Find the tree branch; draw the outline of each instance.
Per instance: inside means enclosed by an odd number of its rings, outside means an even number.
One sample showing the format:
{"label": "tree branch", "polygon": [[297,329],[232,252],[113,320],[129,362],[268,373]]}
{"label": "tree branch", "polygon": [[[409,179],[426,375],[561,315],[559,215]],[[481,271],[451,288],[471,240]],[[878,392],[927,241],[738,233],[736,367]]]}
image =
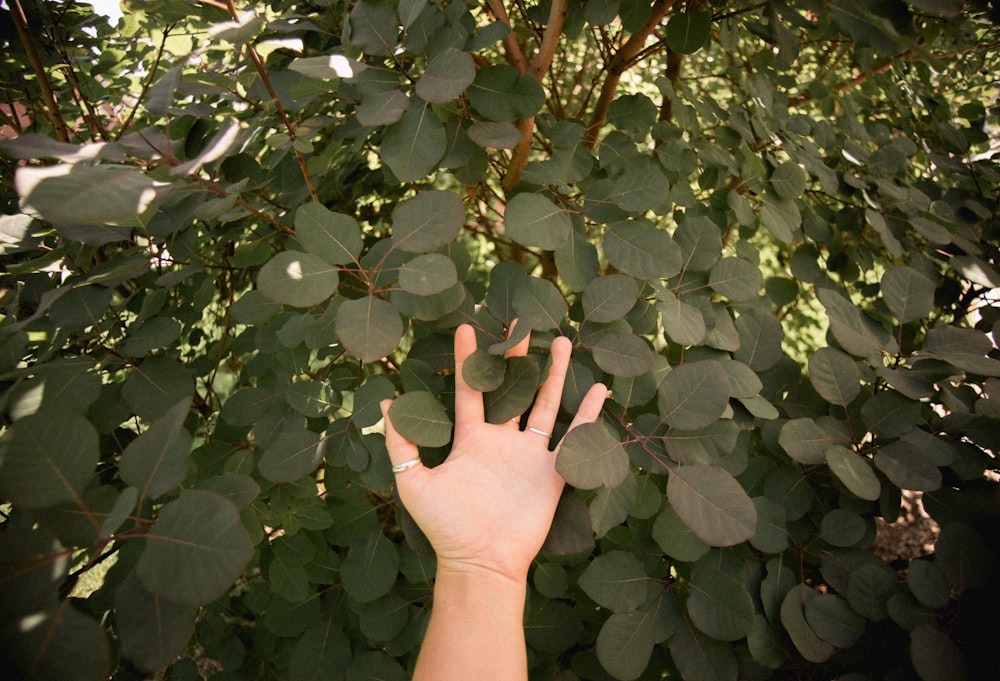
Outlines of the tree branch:
{"label": "tree branch", "polygon": [[508,27],[508,32],[503,41],[508,60],[521,73],[527,72],[528,68],[528,63],[520,46],[517,42],[505,7],[502,0],[487,0],[490,9],[496,18]]}
{"label": "tree branch", "polygon": [[593,148],[597,141],[598,134],[605,121],[608,109],[615,95],[622,76],[636,55],[640,52],[649,36],[659,25],[663,18],[673,5],[675,0],[656,0],[652,8],[651,16],[643,27],[633,34],[611,58],[607,65],[607,75],[587,128],[583,143],[589,148]]}
{"label": "tree branch", "polygon": [[48,77],[27,23],[27,19],[22,6],[20,0],[12,0],[10,14],[36,77],[44,100],[49,119],[59,140],[69,143],[70,139],[69,130],[62,116],[55,99],[51,83]]}

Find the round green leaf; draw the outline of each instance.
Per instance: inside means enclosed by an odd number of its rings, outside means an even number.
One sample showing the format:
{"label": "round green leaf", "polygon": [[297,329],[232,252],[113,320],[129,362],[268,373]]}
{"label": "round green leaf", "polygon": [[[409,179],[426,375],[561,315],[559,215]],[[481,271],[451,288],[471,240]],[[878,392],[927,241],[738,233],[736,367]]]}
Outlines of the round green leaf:
{"label": "round green leaf", "polygon": [[739,677],[739,663],[735,651],[735,646],[709,637],[693,626],[687,624],[679,627],[669,641],[669,653],[682,678],[687,679],[711,681],[736,681]]}
{"label": "round green leaf", "polygon": [[418,96],[426,102],[435,103],[447,103],[459,96],[475,79],[476,69],[472,54],[450,47],[436,55],[429,61],[425,73],[418,79],[415,89]]}
{"label": "round green leaf", "polygon": [[407,262],[400,269],[400,285],[403,290],[416,295],[425,296],[434,295],[452,287],[458,282],[457,272],[454,262],[445,255],[437,253],[431,253],[418,256]]}
{"label": "round green leaf", "polygon": [[603,244],[606,257],[617,269],[638,279],[656,279],[672,277],[680,272],[682,264],[680,247],[673,240],[668,233],[655,227],[647,222],[619,222],[606,228]]}
{"label": "round green leaf", "polygon": [[433,171],[446,152],[448,143],[444,125],[430,106],[412,106],[404,112],[400,120],[387,128],[382,141],[381,152],[381,160],[401,182],[410,182],[421,179]]}
{"label": "round green leaf", "polygon": [[695,430],[709,426],[721,417],[728,405],[730,393],[728,376],[720,363],[712,359],[683,363],[670,371],[659,387],[659,409],[664,422],[672,427],[684,430]]}
{"label": "round green leaf", "polygon": [[930,608],[937,609],[945,607],[949,601],[950,597],[948,579],[936,563],[926,559],[911,560],[907,572],[907,585],[919,602]]}
{"label": "round green leaf", "polygon": [[813,589],[803,584],[790,588],[782,602],[780,610],[780,616],[781,622],[799,653],[808,661],[817,664],[824,662],[836,652],[836,648],[831,644],[818,636],[810,626],[805,615],[805,602],[820,595]]}
{"label": "round green leaf", "polygon": [[344,671],[352,661],[352,653],[350,643],[346,635],[338,627],[331,627],[328,622],[308,629],[295,641],[288,664],[288,681],[341,681],[344,677]]}
{"label": "round green leaf", "polygon": [[20,419],[11,424],[0,439],[0,497],[24,508],[46,508],[68,501],[78,501],[84,488],[94,475],[99,456],[98,433],[88,420],[73,412],[44,411]]}
{"label": "round green leaf", "polygon": [[757,520],[756,508],[742,487],[730,473],[719,467],[700,464],[679,466],[671,471],[667,488],[667,496],[674,509],[687,526],[708,544],[719,547],[730,546],[747,540],[755,535]]}
{"label": "round green leaf", "polygon": [[302,429],[284,431],[277,436],[261,455],[258,465],[261,475],[275,483],[287,483],[298,479],[314,471],[322,459],[323,455],[318,434]]}
{"label": "round green leaf", "polygon": [[522,132],[513,124],[509,122],[478,121],[470,126],[468,130],[469,139],[481,147],[496,149],[511,149],[517,146],[524,136]]}
{"label": "round green leaf", "polygon": [[725,641],[734,641],[745,637],[753,626],[754,606],[749,594],[739,581],[718,569],[701,567],[692,574],[691,590],[687,603],[687,609],[692,621],[701,631],[715,639]]}
{"label": "round green leaf", "polygon": [[514,291],[513,302],[520,324],[524,324],[525,329],[545,330],[558,328],[565,318],[567,310],[566,300],[558,289],[551,281],[534,277],[529,277]]}
{"label": "round green leaf", "polygon": [[509,122],[534,116],[545,102],[545,91],[537,80],[529,74],[520,74],[516,68],[506,64],[500,64],[479,69],[473,83],[467,91],[469,102],[485,118],[492,121]]}
{"label": "round green leaf", "polygon": [[124,481],[139,490],[143,498],[154,499],[181,484],[187,473],[193,438],[183,426],[189,412],[192,398],[185,398],[169,409],[166,413],[126,447],[119,465],[119,472]]}
{"label": "round green leaf", "polygon": [[854,359],[838,349],[830,347],[823,347],[814,352],[808,361],[809,379],[816,391],[827,401],[840,406],[847,406],[861,391],[861,373]]}
{"label": "round green leaf", "polygon": [[346,350],[364,362],[374,362],[392,352],[397,346],[404,331],[403,322],[395,308],[391,303],[375,296],[344,301],[340,307],[335,322],[335,329],[338,337]]}
{"label": "round green leaf", "polygon": [[542,194],[524,192],[516,195],[508,202],[504,214],[505,231],[513,239],[524,246],[541,248],[547,250],[555,250],[567,242],[571,228],[571,221],[567,213]]}
{"label": "round green leaf", "polygon": [[782,504],[766,497],[755,497],[753,501],[757,514],[758,521],[755,534],[750,540],[755,549],[766,553],[779,554],[788,547],[788,533],[785,508]]}
{"label": "round green leaf", "polygon": [[556,468],[569,484],[582,489],[592,489],[603,486],[608,487],[615,487],[621,483],[629,473],[629,459],[622,443],[610,433],[601,422],[579,424],[567,434],[560,448],[556,461]]}
{"label": "round green leaf", "polygon": [[399,555],[395,546],[380,530],[375,530],[363,541],[351,546],[341,568],[342,583],[347,594],[358,601],[365,603],[372,601],[388,593],[395,582],[399,566]]}
{"label": "round green leaf", "polygon": [[844,599],[834,594],[826,593],[814,595],[806,601],[804,611],[807,623],[820,638],[839,648],[851,648],[864,635],[866,628],[866,620],[852,610]]}
{"label": "round green leaf", "polygon": [[720,260],[711,268],[709,276],[709,286],[718,293],[734,301],[744,301],[751,300],[756,297],[763,285],[763,278],[757,266],[741,258],[735,257],[728,257]]}
{"label": "round green leaf", "polygon": [[345,681],[406,681],[408,674],[393,657],[380,650],[371,650],[361,654],[352,661],[346,671]]}
{"label": "round green leaf", "polygon": [[288,250],[277,254],[262,267],[258,275],[257,284],[260,291],[267,297],[275,302],[295,307],[312,307],[325,301],[335,293],[339,283],[339,273],[337,268],[315,255],[298,251]]}
{"label": "round green leaf", "polygon": [[655,354],[643,338],[630,333],[610,332],[599,334],[589,347],[593,354],[594,360],[602,370],[619,377],[631,377],[643,375],[652,368],[655,358]]}
{"label": "round green leaf", "polygon": [[788,161],[776,167],[769,180],[774,191],[783,199],[789,200],[796,199],[804,194],[806,187],[806,173],[796,162]]}
{"label": "round green leaf", "polygon": [[844,485],[849,490],[859,498],[869,501],[878,500],[881,494],[881,483],[877,476],[872,469],[869,460],[842,445],[835,445],[826,450],[826,460],[831,470]]}
{"label": "round green leaf", "polygon": [[778,443],[793,460],[806,465],[813,465],[825,462],[829,448],[836,445],[844,445],[851,442],[850,433],[844,424],[830,419],[816,419],[805,417],[785,422],[780,429]]}
{"label": "round green leaf", "polygon": [[742,313],[734,322],[739,338],[739,345],[732,358],[747,365],[756,372],[766,371],[776,365],[783,357],[782,345],[784,333],[780,322],[771,314],[753,308]]}
{"label": "round green leaf", "polygon": [[295,215],[295,229],[298,240],[306,252],[319,257],[327,263],[336,265],[357,262],[363,247],[361,227],[353,217],[342,213],[334,212],[319,203],[309,203],[297,208]]}
{"label": "round green leaf", "polygon": [[830,511],[822,519],[820,532],[823,539],[834,546],[849,547],[854,545],[864,538],[867,528],[864,519],[856,513],[843,509],[837,508]]}
{"label": "round green leaf", "polygon": [[132,571],[116,590],[114,600],[117,629],[120,639],[122,653],[137,667],[151,673],[164,669],[178,657],[190,640],[194,630],[197,608],[189,605],[177,605],[146,589]]}
{"label": "round green leaf", "polygon": [[121,354],[131,357],[142,357],[152,350],[168,347],[181,336],[182,328],[180,323],[173,318],[162,316],[156,316],[130,329],[127,339],[118,349]]}
{"label": "round green leaf", "polygon": [[634,554],[624,551],[611,551],[600,555],[593,559],[578,579],[578,584],[589,597],[600,605],[618,613],[633,611],[648,599],[650,580],[641,561]]}
{"label": "round green leaf", "polygon": [[891,596],[899,591],[899,581],[895,572],[887,565],[880,561],[876,564],[872,563],[864,565],[850,572],[845,596],[852,610],[870,620],[879,621],[885,619],[888,615],[887,604]]}
{"label": "round green leaf", "polygon": [[287,403],[298,412],[309,418],[320,418],[328,415],[340,406],[339,394],[331,388],[327,381],[307,379],[293,383],[285,390],[285,398]]}
{"label": "round green leaf", "polygon": [[922,681],[963,681],[966,677],[965,655],[948,634],[937,629],[934,624],[921,624],[910,631],[910,658],[914,668]]}
{"label": "round green leaf", "polygon": [[623,210],[630,213],[639,213],[656,208],[668,199],[670,188],[666,177],[656,164],[649,162],[630,165],[623,174],[614,180],[608,199]]}
{"label": "round green leaf", "polygon": [[666,32],[667,40],[671,50],[681,54],[690,54],[696,52],[707,44],[710,36],[712,19],[710,12],[694,11],[673,14],[667,23]]}
{"label": "round green leaf", "polygon": [[178,361],[166,356],[155,356],[147,359],[135,368],[122,387],[122,396],[127,404],[138,416],[149,421],[156,419],[183,399],[191,396],[195,388],[192,371]]}
{"label": "round green leaf", "polygon": [[632,612],[615,612],[602,625],[597,637],[595,650],[602,667],[615,678],[621,681],[632,681],[640,677],[647,668],[655,644],[653,619],[640,609]]}
{"label": "round green leaf", "polygon": [[412,198],[399,203],[392,213],[393,245],[404,251],[416,253],[428,253],[439,249],[449,244],[461,231],[465,217],[465,209],[458,195],[452,192],[437,190],[426,190],[418,193]]}
{"label": "round green leaf", "polygon": [[660,300],[655,307],[660,314],[664,330],[669,338],[676,344],[690,346],[701,344],[705,339],[707,330],[704,315],[700,309],[682,301],[670,291],[664,290],[658,293]]}
{"label": "round green leaf", "polygon": [[899,440],[879,448],[874,458],[874,465],[887,476],[891,482],[901,489],[920,491],[933,491],[939,489],[942,483],[942,474],[934,460],[931,452],[914,446],[907,442]]}
{"label": "round green leaf", "polygon": [[535,360],[529,357],[512,357],[507,360],[503,381],[498,388],[485,394],[484,399],[486,420],[491,423],[503,423],[521,415],[529,409],[539,385],[540,369]]}
{"label": "round green leaf", "polygon": [[112,672],[111,653],[104,627],[95,620],[73,607],[53,607],[45,610],[35,612],[19,621],[6,622],[3,630],[4,676],[13,679],[71,679],[75,681],[106,681]]}
{"label": "round green leaf", "polygon": [[136,566],[136,572],[147,589],[177,604],[195,606],[207,603],[222,595],[231,587],[253,555],[253,545],[242,523],[237,506],[216,493],[205,490],[186,489],[174,500],[163,506],[153,527],[146,535],[146,547]]}
{"label": "round green leaf", "polygon": [[657,516],[652,527],[652,538],[665,554],[677,560],[688,562],[693,562],[701,558],[710,550],[710,546],[706,543],[685,524],[677,513],[671,506],[666,506]]}
{"label": "round green leaf", "polygon": [[926,317],[934,308],[935,284],[923,274],[910,267],[901,266],[886,270],[881,280],[881,291],[884,302],[900,323],[905,323]]}
{"label": "round green leaf", "polygon": [[619,274],[611,274],[593,279],[583,291],[582,302],[584,313],[589,321],[600,323],[609,323],[622,317],[633,308],[639,296],[639,288],[634,279],[628,276]]}
{"label": "round green leaf", "polygon": [[479,347],[473,354],[467,357],[462,367],[463,378],[469,386],[476,390],[484,393],[495,390],[502,385],[505,375],[507,366],[506,362],[502,356],[492,354]]}
{"label": "round green leaf", "polygon": [[708,271],[718,260],[724,249],[721,230],[710,217],[703,215],[689,216],[682,220],[673,234],[673,239],[681,248],[683,255],[684,270],[690,272]]}
{"label": "round green leaf", "polygon": [[390,408],[389,415],[396,430],[408,440],[418,445],[430,447],[438,447],[446,445],[451,439],[453,425],[442,405],[432,393],[420,391],[404,393],[395,399]]}

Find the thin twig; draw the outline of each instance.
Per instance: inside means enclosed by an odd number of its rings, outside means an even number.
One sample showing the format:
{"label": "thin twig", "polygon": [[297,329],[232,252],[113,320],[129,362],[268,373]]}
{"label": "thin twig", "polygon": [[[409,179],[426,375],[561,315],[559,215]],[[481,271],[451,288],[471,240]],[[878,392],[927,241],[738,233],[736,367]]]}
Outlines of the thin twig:
{"label": "thin twig", "polygon": [[56,135],[62,142],[70,143],[69,129],[63,118],[56,102],[51,84],[27,23],[27,19],[20,0],[12,0],[10,14],[39,84],[50,120],[55,130]]}
{"label": "thin twig", "polygon": [[173,26],[172,24],[164,29],[162,39],[152,66],[135,103],[121,127],[116,139],[120,139],[127,131],[136,115],[139,108],[146,97],[153,83],[157,73],[159,65],[165,52],[165,48],[167,39]]}

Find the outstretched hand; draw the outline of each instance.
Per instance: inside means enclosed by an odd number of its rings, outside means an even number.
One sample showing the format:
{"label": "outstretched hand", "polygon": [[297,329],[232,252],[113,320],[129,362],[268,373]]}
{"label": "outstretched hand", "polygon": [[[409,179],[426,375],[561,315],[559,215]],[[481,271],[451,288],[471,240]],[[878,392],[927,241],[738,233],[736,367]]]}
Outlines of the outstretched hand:
{"label": "outstretched hand", "polygon": [[[418,464],[397,473],[397,486],[403,502],[436,551],[439,569],[464,570],[485,570],[523,581],[548,532],[565,482],[555,468],[556,450],[549,449],[549,435],[555,425],[571,351],[571,342],[563,337],[556,338],[551,345],[551,363],[546,381],[541,386],[523,431],[515,420],[501,424],[486,423],[483,395],[469,386],[462,377],[462,366],[478,345],[473,327],[463,324],[455,334],[455,427],[452,451],[442,464],[432,469]],[[389,417],[390,399],[380,403],[386,420],[386,442],[393,465],[419,460],[418,447],[396,432]],[[607,390],[602,384],[596,384],[587,392],[569,428],[598,418]],[[515,356],[527,354],[527,337],[506,355]]]}

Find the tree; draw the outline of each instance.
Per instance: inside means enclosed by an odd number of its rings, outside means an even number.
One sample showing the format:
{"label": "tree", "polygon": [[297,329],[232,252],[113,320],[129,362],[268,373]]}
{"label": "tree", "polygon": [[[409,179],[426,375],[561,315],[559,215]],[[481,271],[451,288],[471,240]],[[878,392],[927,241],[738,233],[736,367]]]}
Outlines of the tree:
{"label": "tree", "polygon": [[[528,410],[552,334],[567,334],[576,349],[564,400],[569,409],[596,380],[613,386],[601,423],[571,432],[556,464],[569,482],[547,545],[533,570],[526,624],[535,679],[984,678],[995,640],[997,483],[1000,412],[997,119],[998,6],[985,0],[792,0],[788,2],[633,0],[486,2],[130,0],[114,28],[77,2],[12,0],[3,14],[4,191],[0,401],[0,594],[5,657],[28,678],[403,679],[416,654],[431,598],[432,554],[394,496],[377,403],[397,392],[417,393],[397,419],[431,464],[448,451],[440,422],[452,412],[451,330],[470,321],[483,341],[467,378],[489,394],[490,417],[504,420]],[[904,493],[917,492],[941,530],[931,553],[888,562],[871,551],[878,519],[896,520]],[[530,328],[537,347],[528,360],[503,361],[505,345]]]}

